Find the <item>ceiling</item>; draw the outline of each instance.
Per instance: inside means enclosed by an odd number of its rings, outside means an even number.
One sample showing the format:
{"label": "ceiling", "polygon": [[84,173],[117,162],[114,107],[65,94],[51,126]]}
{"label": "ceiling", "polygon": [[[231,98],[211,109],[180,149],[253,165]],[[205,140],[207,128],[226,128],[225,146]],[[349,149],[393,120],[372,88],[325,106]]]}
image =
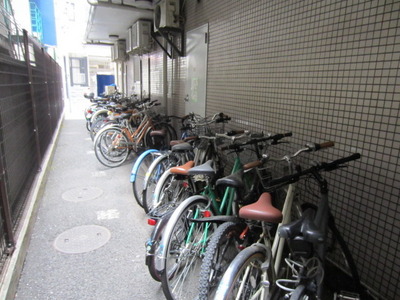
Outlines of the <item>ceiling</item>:
{"label": "ceiling", "polygon": [[113,43],[118,39],[127,39],[128,33],[128,28],[139,19],[153,19],[153,7],[152,0],[99,0],[95,1],[91,0],[87,0],[91,6],[89,16],[85,37],[86,44],[109,44]]}

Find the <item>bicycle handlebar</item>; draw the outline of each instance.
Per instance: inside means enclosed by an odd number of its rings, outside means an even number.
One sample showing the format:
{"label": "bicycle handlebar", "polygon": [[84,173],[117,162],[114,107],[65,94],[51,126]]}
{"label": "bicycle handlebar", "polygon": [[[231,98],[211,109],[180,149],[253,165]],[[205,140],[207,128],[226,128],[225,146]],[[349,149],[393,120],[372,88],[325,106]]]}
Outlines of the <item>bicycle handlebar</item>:
{"label": "bicycle handlebar", "polygon": [[229,139],[232,141],[233,141],[244,138],[248,137],[250,134],[250,132],[245,130],[241,130],[239,131],[232,131],[225,133],[215,133],[215,137],[219,137],[227,139]]}
{"label": "bicycle handlebar", "polygon": [[277,143],[277,142],[285,137],[289,137],[292,136],[292,132],[288,132],[288,133],[281,134],[277,134],[272,136],[270,135],[266,137],[260,138],[254,138],[249,141],[239,144],[234,144],[226,146],[221,148],[221,150],[235,150],[240,149],[240,148],[245,146],[259,143],[270,140],[273,140],[272,144]]}
{"label": "bicycle handlebar", "polygon": [[355,153],[350,156],[335,160],[334,161],[321,163],[304,170],[297,171],[296,173],[271,180],[270,185],[272,187],[278,185],[294,183],[300,180],[300,178],[306,175],[317,172],[322,171],[332,171],[342,166],[346,163],[360,158],[362,156],[358,153]]}

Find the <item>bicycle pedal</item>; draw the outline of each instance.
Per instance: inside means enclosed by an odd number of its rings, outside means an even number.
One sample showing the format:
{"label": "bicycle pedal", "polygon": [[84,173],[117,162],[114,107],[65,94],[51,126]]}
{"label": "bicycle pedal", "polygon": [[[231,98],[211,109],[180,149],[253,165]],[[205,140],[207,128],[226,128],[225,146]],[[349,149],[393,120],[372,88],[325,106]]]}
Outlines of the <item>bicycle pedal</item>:
{"label": "bicycle pedal", "polygon": [[361,299],[359,294],[353,292],[343,291],[338,292],[340,293],[335,293],[334,298],[334,300],[359,300]]}

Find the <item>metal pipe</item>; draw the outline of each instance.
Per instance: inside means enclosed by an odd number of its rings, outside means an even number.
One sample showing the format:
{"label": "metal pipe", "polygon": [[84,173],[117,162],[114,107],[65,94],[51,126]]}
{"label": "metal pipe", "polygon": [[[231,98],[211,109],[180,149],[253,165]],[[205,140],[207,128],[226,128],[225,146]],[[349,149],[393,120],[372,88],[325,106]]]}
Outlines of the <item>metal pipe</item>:
{"label": "metal pipe", "polygon": [[92,6],[98,6],[114,8],[118,7],[119,8],[130,9],[139,12],[147,11],[148,12],[153,12],[153,9],[151,8],[146,8],[133,5],[126,4],[125,5],[123,0],[122,0],[120,4],[118,3],[113,3],[109,0],[106,2],[103,1],[99,2],[98,1],[94,2],[90,0],[87,0],[88,4]]}

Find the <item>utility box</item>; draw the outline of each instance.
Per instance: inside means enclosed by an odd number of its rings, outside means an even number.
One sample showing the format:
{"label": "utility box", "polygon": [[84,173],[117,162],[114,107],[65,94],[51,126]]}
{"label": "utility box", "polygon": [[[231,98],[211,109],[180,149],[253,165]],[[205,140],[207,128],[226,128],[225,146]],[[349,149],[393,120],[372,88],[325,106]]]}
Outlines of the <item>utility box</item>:
{"label": "utility box", "polygon": [[128,41],[126,51],[128,54],[139,55],[150,52],[152,47],[151,30],[152,25],[151,21],[145,20],[139,20],[133,24],[128,30]]}
{"label": "utility box", "polygon": [[118,41],[114,43],[111,49],[111,60],[114,62],[121,62],[126,61],[127,57],[126,52],[126,41],[124,40],[118,40]]}
{"label": "utility box", "polygon": [[180,30],[180,11],[179,0],[162,0],[158,3],[157,3],[154,9],[154,31],[156,32],[164,30],[167,31],[173,31]]}

